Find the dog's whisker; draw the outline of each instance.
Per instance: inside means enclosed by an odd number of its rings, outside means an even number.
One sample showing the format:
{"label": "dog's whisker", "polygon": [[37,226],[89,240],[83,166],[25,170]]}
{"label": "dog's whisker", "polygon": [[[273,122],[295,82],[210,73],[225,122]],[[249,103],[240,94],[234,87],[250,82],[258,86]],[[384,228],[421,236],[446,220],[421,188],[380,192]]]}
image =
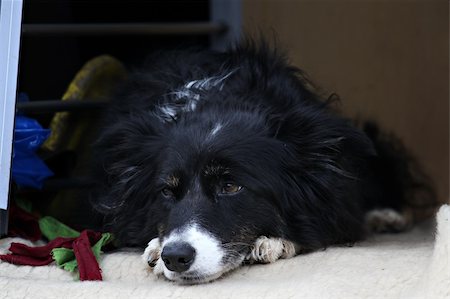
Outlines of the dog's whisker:
{"label": "dog's whisker", "polygon": [[234,246],[252,246],[252,244],[245,242],[229,242],[225,243],[222,243],[222,246],[226,247],[231,246],[229,247]]}

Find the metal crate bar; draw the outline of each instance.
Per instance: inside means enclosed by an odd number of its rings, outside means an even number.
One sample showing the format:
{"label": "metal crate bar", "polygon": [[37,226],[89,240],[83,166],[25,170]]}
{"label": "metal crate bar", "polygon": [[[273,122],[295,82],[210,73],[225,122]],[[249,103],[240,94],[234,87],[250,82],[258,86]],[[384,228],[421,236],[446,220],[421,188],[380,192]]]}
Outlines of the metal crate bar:
{"label": "metal crate bar", "polygon": [[65,101],[59,100],[47,100],[41,101],[20,102],[16,104],[16,111],[18,112],[30,114],[37,114],[50,113],[62,111],[72,111],[70,112],[93,110],[101,109],[106,107],[108,103],[107,101],[100,101],[78,100],[69,100]]}
{"label": "metal crate bar", "polygon": [[63,36],[74,35],[198,35],[219,34],[227,31],[227,26],[221,23],[203,22],[191,22],[187,23],[84,23],[76,24],[72,23],[38,24],[22,24],[22,33],[27,36],[30,35],[65,35]]}

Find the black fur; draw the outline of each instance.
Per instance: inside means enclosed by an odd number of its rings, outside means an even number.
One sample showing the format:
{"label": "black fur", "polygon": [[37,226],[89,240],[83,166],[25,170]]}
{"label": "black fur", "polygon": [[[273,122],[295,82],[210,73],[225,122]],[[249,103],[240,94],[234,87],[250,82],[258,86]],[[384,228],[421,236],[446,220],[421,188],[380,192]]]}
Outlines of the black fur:
{"label": "black fur", "polygon": [[[237,244],[235,249],[245,252],[260,235],[289,239],[309,251],[335,244],[354,242],[365,236],[364,217],[365,212],[376,207],[391,207],[401,210],[405,200],[405,185],[398,183],[409,178],[407,165],[392,169],[367,135],[348,120],[338,115],[314,91],[302,72],[288,64],[283,56],[264,44],[256,46],[250,43],[223,53],[208,51],[183,51],[160,54],[149,61],[145,69],[130,77],[127,84],[113,102],[98,143],[95,157],[98,167],[96,176],[99,180],[95,206],[106,216],[106,227],[114,233],[120,245],[145,247],[149,240],[164,235],[195,218],[224,244]],[[186,88],[185,83],[213,76],[220,83],[210,88]],[[244,188],[234,194],[221,194],[220,189],[230,181]],[[188,107],[197,94],[199,99],[194,110]],[[161,107],[172,108],[173,115],[164,114]],[[211,133],[218,125],[222,127],[215,135]],[[375,135],[373,127],[366,129]]]}

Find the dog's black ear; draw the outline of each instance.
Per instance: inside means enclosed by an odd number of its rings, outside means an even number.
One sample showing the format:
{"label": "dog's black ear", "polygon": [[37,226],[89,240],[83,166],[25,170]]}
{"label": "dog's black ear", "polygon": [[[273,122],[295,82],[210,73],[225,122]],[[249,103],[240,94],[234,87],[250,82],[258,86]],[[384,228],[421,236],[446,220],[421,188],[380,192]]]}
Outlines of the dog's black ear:
{"label": "dog's black ear", "polygon": [[[360,130],[353,125],[352,122],[337,115],[332,111],[322,102],[311,102],[298,105],[293,105],[289,112],[279,117],[275,118],[278,121],[272,121],[272,130],[275,137],[291,146],[294,151],[304,160],[310,160],[312,165],[320,166],[321,165],[328,169],[338,170],[343,168],[344,161],[355,161],[377,155],[371,140]],[[332,167],[333,163],[336,168]]]}
{"label": "dog's black ear", "polygon": [[92,171],[91,175],[96,183],[92,202],[94,207],[101,212],[107,214],[115,212],[115,210],[122,208],[124,204],[134,202],[133,196],[136,191],[142,192],[142,188],[150,188],[151,177],[155,171],[155,164],[162,147],[160,135],[162,123],[154,116],[144,114],[140,113],[126,117],[122,116],[120,121],[109,123],[105,128],[93,148]]}
{"label": "dog's black ear", "polygon": [[274,117],[272,127],[275,138],[282,143],[280,155],[286,163],[283,167],[283,178],[282,182],[286,182],[282,189],[283,215],[286,219],[293,238],[298,238],[299,244],[308,244],[309,249],[315,249],[337,243],[343,243],[353,240],[357,240],[362,237],[362,218],[359,203],[358,184],[365,167],[367,156],[374,154],[373,147],[369,139],[361,132],[354,128],[345,120],[333,115],[323,108],[313,107],[306,105],[298,105],[281,117]]}
{"label": "dog's black ear", "polygon": [[155,184],[158,168],[159,155],[164,151],[163,139],[161,133],[163,125],[156,116],[152,116],[147,113],[126,116],[122,116],[120,121],[110,123],[108,127],[104,129],[95,147],[95,153],[93,157],[93,178],[96,184],[91,193],[90,200],[93,208],[104,216],[103,229],[114,232],[117,241],[123,246],[141,246],[157,235],[156,226],[152,229],[142,229],[147,221],[156,221],[147,215],[149,209],[145,207],[153,203],[152,199],[155,192]]}

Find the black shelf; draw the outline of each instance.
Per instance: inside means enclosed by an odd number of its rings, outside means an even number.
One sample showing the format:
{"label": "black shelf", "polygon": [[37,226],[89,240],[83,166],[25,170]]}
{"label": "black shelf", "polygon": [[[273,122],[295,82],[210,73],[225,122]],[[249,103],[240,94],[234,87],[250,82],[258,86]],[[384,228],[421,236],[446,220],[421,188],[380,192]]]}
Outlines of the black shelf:
{"label": "black shelf", "polygon": [[49,178],[45,180],[43,184],[41,189],[36,189],[25,187],[21,188],[17,188],[16,191],[19,194],[24,194],[46,192],[52,192],[65,190],[76,189],[83,189],[90,188],[94,186],[94,181],[86,177],[71,177],[69,178]]}
{"label": "black shelf", "polygon": [[80,24],[72,23],[40,24],[22,24],[22,33],[25,35],[62,35],[67,36],[90,35],[178,35],[200,35],[219,34],[227,31],[227,26],[221,23],[207,22],[188,22],[184,23],[84,23]]}
{"label": "black shelf", "polygon": [[64,101],[60,100],[43,100],[45,101],[40,101],[20,102],[16,104],[16,112],[24,113],[29,114],[44,114],[65,111],[75,112],[80,111],[98,110],[106,107],[108,102],[106,101],[80,100],[68,100]]}
{"label": "black shelf", "polygon": [[45,181],[43,185],[43,189],[41,190],[48,191],[57,191],[67,189],[72,189],[89,188],[93,186],[94,182],[91,180],[87,178],[83,177],[75,177],[71,178],[50,178]]}

